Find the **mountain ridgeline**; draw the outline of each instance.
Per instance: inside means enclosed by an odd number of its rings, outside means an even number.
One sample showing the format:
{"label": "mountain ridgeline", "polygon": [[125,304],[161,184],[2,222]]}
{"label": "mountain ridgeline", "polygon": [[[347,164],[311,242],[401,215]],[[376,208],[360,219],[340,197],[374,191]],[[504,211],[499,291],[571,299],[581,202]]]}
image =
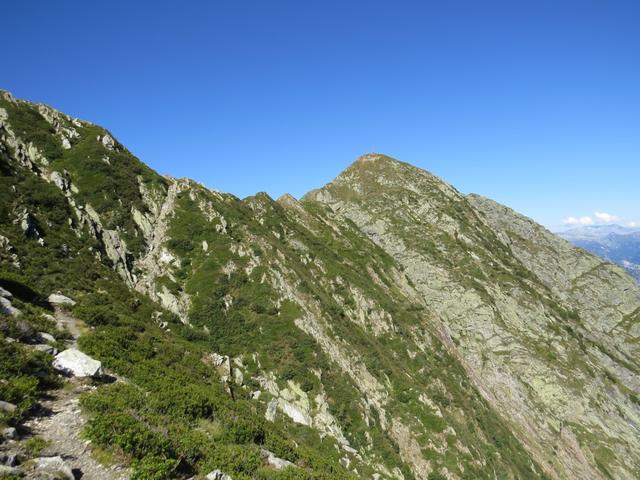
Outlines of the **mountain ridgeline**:
{"label": "mountain ridgeline", "polygon": [[191,180],[163,177],[144,165],[104,129],[40,105],[18,100],[5,92],[0,94],[0,287],[6,292],[1,324],[0,399],[19,406],[0,419],[8,427],[25,423],[45,393],[62,385],[50,369],[51,353],[36,352],[20,340],[29,329],[49,331],[61,343],[68,333],[55,328],[48,296],[58,291],[76,302],[64,309],[81,331],[77,347],[100,362],[119,381],[93,384],[80,399],[86,437],[90,439],[95,458],[125,462],[132,478],[293,479],[640,479],[640,286],[623,270],[576,247],[506,207],[476,195],[465,196],[435,176],[383,155],[369,154],[358,159],[329,184],[298,199],[286,195],[274,201],[263,192],[244,199],[209,189]]}
{"label": "mountain ridgeline", "polygon": [[636,280],[640,281],[640,231],[636,228],[622,227],[618,225],[597,225],[577,228],[558,233],[559,236],[569,241],[575,245],[593,253],[613,263],[620,265],[632,275]]}

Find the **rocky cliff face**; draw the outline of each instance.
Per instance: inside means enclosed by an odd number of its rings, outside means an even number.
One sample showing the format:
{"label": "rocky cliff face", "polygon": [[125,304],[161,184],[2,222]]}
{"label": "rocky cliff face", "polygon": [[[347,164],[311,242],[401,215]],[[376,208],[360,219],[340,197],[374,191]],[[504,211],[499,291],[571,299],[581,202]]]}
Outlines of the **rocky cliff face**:
{"label": "rocky cliff face", "polygon": [[[174,429],[177,444],[162,457],[177,462],[170,475],[180,477],[228,467],[233,478],[280,478],[276,464],[300,478],[637,478],[640,474],[638,351],[640,288],[626,273],[561,240],[530,220],[485,198],[464,195],[431,174],[381,155],[365,155],[326,186],[298,200],[286,195],[276,201],[261,193],[243,200],[187,180],[161,177],[138,161],[105,130],[46,107],[19,101],[4,92],[0,98],[0,151],[2,182],[0,217],[0,282],[18,278],[35,290],[63,290],[78,300],[77,315],[93,327],[80,344],[147,394],[129,405],[133,418],[156,433]],[[211,375],[221,386],[214,408],[199,407],[191,417],[171,414],[155,396],[163,392],[156,379],[171,375],[176,389],[192,389],[195,372],[203,379]],[[231,410],[239,409],[266,421],[262,436],[227,437],[224,431],[236,431],[241,420]],[[133,312],[110,318],[95,299],[106,292]],[[199,455],[182,453],[190,434],[210,422]],[[287,461],[272,454],[234,455],[234,463],[219,455],[221,447],[247,452],[271,447]],[[156,450],[141,453],[126,442],[118,448],[138,459],[134,470],[158,455]],[[149,345],[162,341],[172,353],[161,361],[151,360]],[[203,359],[191,369],[180,362],[195,355]],[[116,440],[98,436],[105,445]]]}
{"label": "rocky cliff face", "polygon": [[600,478],[609,475],[619,478],[632,478],[637,475],[638,408],[634,392],[638,391],[637,319],[640,292],[632,278],[619,269],[562,241],[530,220],[494,202],[475,196],[465,197],[432,175],[380,155],[365,155],[327,187],[308,195],[308,199],[329,205],[336,215],[351,221],[401,264],[424,305],[435,314],[442,338],[451,339],[449,347],[459,359],[485,399],[512,425],[512,430],[550,477]]}

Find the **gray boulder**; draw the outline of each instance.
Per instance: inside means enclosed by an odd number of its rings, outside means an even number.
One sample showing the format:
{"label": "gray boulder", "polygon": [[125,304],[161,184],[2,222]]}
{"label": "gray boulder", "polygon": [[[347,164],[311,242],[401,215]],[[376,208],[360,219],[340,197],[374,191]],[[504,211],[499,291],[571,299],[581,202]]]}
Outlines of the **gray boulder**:
{"label": "gray boulder", "polygon": [[47,343],[53,343],[56,341],[54,336],[48,333],[44,332],[38,332],[38,334],[41,340]]}
{"label": "gray boulder", "polygon": [[100,377],[103,373],[102,367],[100,362],[90,357],[79,350],[71,348],[63,351],[56,355],[52,366],[57,370],[65,374],[80,377]]}
{"label": "gray boulder", "polygon": [[10,413],[14,412],[17,408],[17,406],[9,402],[4,401],[0,400],[0,410],[6,412]]}
{"label": "gray boulder", "polygon": [[72,306],[76,304],[76,302],[70,298],[66,296],[59,293],[55,293],[48,296],[48,302],[53,305],[64,306]]}
{"label": "gray boulder", "polygon": [[0,296],[0,312],[14,317],[20,315],[21,311],[13,306],[10,300],[4,296]]}

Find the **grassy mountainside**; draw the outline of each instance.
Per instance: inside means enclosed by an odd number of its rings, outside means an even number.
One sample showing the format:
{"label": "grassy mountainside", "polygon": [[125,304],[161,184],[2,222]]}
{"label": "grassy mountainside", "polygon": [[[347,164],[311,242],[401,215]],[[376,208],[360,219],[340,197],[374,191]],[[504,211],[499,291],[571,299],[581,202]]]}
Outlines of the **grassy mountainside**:
{"label": "grassy mountainside", "polygon": [[[47,331],[63,341],[67,333],[56,329],[47,295],[58,290],[78,301],[71,312],[83,329],[78,345],[123,381],[100,385],[81,399],[89,436],[96,452],[113,451],[112,457],[131,465],[133,478],[188,478],[219,470],[234,478],[395,478],[399,479],[530,478],[630,478],[639,475],[637,355],[638,291],[619,270],[595,275],[574,271],[576,259],[598,270],[597,260],[549,235],[544,253],[532,237],[540,227],[474,198],[466,198],[440,180],[409,165],[378,155],[364,156],[330,184],[299,201],[287,195],[275,201],[263,193],[244,199],[208,189],[190,180],[161,177],[136,159],[104,129],[3,93],[0,100],[0,286],[11,292],[21,315],[2,314],[4,343],[1,398],[12,403],[25,396],[18,412],[2,418],[7,425],[21,425],[47,389],[59,388],[61,380],[51,371],[51,354],[32,351],[29,331]],[[550,266],[554,261],[564,266],[576,286],[572,291]],[[265,458],[265,450],[292,464],[278,469]],[[26,359],[16,365],[16,351]]]}

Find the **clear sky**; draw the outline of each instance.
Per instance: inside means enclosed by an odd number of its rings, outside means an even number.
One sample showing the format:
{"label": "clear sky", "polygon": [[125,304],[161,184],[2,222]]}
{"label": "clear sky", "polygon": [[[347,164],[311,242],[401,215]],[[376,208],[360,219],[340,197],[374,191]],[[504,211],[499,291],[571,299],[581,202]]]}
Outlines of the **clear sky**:
{"label": "clear sky", "polygon": [[0,18],[0,86],[22,98],[47,103],[70,114],[103,125],[140,158],[161,173],[194,178],[208,186],[243,197],[263,190],[276,197],[287,191],[298,196],[331,180],[360,154],[380,151],[434,172],[462,191],[487,195],[554,228],[570,216],[577,222],[600,221],[594,212],[620,217],[619,222],[640,221],[640,6],[639,0],[431,1],[317,1],[88,2],[23,0],[3,3]]}

